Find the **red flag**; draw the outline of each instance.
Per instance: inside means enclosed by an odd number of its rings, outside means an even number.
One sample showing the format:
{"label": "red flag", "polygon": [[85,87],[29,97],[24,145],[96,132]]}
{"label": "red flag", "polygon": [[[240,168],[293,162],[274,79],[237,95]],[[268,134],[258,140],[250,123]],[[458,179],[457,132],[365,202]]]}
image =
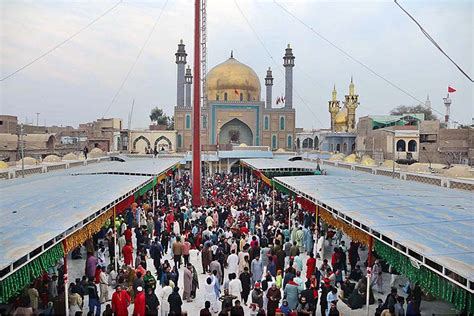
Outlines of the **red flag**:
{"label": "red flag", "polygon": [[237,91],[235,88],[234,93],[238,95],[239,95],[238,89]]}
{"label": "red flag", "polygon": [[450,86],[448,86],[448,93],[453,93],[457,91],[457,90],[453,88]]}

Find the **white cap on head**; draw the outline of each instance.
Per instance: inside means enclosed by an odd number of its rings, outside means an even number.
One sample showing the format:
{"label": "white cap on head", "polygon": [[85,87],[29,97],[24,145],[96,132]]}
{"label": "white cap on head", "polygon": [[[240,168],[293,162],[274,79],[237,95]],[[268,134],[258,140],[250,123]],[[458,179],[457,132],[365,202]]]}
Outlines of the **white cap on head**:
{"label": "white cap on head", "polygon": [[143,291],[143,289],[140,285],[139,287],[138,285],[137,290],[139,292]]}

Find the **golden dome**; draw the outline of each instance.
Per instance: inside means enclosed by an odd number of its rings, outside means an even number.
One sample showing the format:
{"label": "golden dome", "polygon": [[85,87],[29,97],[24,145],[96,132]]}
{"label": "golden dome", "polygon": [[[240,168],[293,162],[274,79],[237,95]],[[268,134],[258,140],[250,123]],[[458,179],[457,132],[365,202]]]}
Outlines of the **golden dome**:
{"label": "golden dome", "polygon": [[338,113],[335,118],[335,123],[338,124],[346,124],[347,120],[348,112],[346,107],[344,106]]}
{"label": "golden dome", "polygon": [[207,76],[207,95],[209,101],[223,100],[232,101],[260,101],[260,96],[261,88],[259,78],[253,69],[246,65],[238,61],[231,56],[228,60],[216,66],[210,70]]}

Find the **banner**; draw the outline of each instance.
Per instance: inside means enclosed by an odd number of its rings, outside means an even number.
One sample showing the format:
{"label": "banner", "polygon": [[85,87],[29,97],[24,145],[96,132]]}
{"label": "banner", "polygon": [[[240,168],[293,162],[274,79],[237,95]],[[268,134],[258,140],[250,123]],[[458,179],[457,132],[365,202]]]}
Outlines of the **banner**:
{"label": "banner", "polygon": [[326,210],[320,206],[319,211],[320,218],[329,225],[333,226],[340,229],[354,240],[367,245],[369,244],[369,235],[363,231],[354,227],[353,227],[342,220],[333,217],[333,215]]}
{"label": "banner", "polygon": [[439,299],[446,301],[453,304],[457,310],[466,312],[467,313],[474,313],[474,295],[462,288],[447,280],[424,266],[420,266],[419,268],[413,266],[409,258],[403,254],[378,240],[375,240],[375,249],[376,253],[399,272],[409,278],[412,283],[418,283],[422,289]]}
{"label": "banner", "polygon": [[64,257],[64,253],[62,244],[57,244],[40,255],[0,282],[0,304],[6,304],[10,299],[19,295],[29,284],[43,273],[43,272],[56,265],[59,260]]}

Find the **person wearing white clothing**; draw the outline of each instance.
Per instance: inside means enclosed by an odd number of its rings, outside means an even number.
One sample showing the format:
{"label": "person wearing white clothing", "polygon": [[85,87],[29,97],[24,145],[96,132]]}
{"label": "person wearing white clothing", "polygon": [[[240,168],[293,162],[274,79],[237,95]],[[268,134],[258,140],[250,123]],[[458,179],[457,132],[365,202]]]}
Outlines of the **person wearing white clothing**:
{"label": "person wearing white clothing", "polygon": [[230,277],[232,278],[229,282],[229,294],[237,297],[237,300],[241,301],[242,284],[240,279],[236,278],[236,276],[235,274],[231,274]]}
{"label": "person wearing white clothing", "polygon": [[167,280],[165,280],[165,285],[162,289],[162,292],[160,293],[160,297],[159,301],[161,302],[161,316],[168,316],[168,315],[170,311],[170,305],[168,301],[168,298],[169,296],[173,291],[172,287],[169,285],[169,281]]}
{"label": "person wearing white clothing", "polygon": [[235,273],[237,276],[238,274],[239,260],[238,254],[237,256],[236,252],[234,248],[231,253],[228,257],[227,260],[228,270],[228,274]]}

